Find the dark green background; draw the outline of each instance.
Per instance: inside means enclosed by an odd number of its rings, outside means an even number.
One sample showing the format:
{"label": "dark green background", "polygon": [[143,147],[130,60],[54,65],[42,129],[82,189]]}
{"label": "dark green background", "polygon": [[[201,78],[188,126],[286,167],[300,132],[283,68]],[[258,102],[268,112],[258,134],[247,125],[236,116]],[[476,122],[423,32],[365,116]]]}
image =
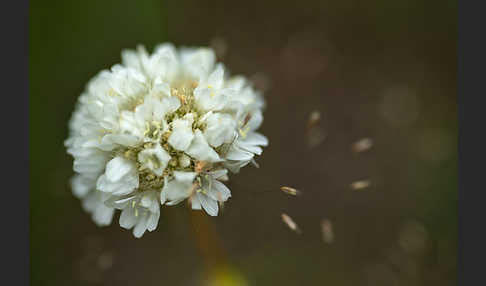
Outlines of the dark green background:
{"label": "dark green background", "polygon": [[[232,176],[229,186],[234,194],[219,217],[209,219],[233,269],[251,285],[453,285],[457,284],[457,5],[455,1],[356,1],[127,1],[30,1],[29,22],[30,248],[31,285],[200,285],[208,266],[195,245],[189,212],[184,205],[163,209],[158,229],[138,240],[118,226],[117,217],[111,227],[97,228],[70,192],[68,180],[72,173],[72,159],[66,155],[63,142],[67,135],[67,123],[77,98],[87,81],[99,71],[119,62],[121,49],[144,44],[150,49],[159,42],[169,41],[177,45],[209,45],[216,36],[228,45],[223,60],[232,73],[261,74],[268,80],[267,103],[262,131],[271,141],[258,161],[261,169],[246,167],[240,174]],[[322,115],[321,127],[327,137],[318,147],[308,149],[305,129],[309,112],[319,110]],[[318,223],[324,217],[332,219],[336,240],[329,245],[322,242]],[[364,135],[373,138],[375,145],[368,153],[353,154],[349,146]],[[302,235],[291,233],[280,220],[281,211],[291,215],[303,231]],[[301,189],[304,196],[296,198],[283,195],[277,190],[283,184]],[[349,183],[368,177],[373,186],[363,191],[350,191]],[[100,268],[101,257],[111,257],[112,265]],[[423,247],[413,252],[407,251],[415,243],[423,243]],[[415,225],[404,239],[404,228],[411,223]]]}

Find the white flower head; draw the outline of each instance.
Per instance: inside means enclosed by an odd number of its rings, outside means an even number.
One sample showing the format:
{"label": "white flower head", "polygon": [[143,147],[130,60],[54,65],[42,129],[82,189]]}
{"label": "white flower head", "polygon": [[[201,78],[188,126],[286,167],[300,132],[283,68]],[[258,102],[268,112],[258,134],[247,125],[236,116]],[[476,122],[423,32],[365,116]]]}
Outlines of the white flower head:
{"label": "white flower head", "polygon": [[216,63],[214,51],[208,48],[175,48],[171,43],[157,45],[153,53],[149,54],[143,46],[122,52],[122,63],[102,71],[88,82],[85,90],[79,98],[69,124],[70,134],[65,143],[68,153],[74,157],[73,169],[76,173],[70,181],[74,195],[82,200],[83,208],[92,215],[93,220],[100,226],[111,224],[116,209],[121,210],[120,227],[132,229],[135,237],[140,237],[147,231],[154,231],[158,224],[161,206],[173,206],[187,199],[193,209],[203,210],[212,216],[217,216],[219,209],[218,205],[231,198],[231,191],[221,182],[228,180],[228,170],[235,173],[263,152],[261,148],[268,145],[268,139],[257,131],[263,121],[262,110],[265,104],[262,95],[251,86],[243,76],[231,76],[221,63]]}

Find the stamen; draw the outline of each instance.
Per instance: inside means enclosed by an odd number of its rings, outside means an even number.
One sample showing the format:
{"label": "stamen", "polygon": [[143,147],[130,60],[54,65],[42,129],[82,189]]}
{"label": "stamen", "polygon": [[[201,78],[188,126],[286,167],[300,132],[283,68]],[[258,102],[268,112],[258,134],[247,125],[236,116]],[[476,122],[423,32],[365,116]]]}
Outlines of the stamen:
{"label": "stamen", "polygon": [[248,130],[249,132],[250,127],[248,126],[244,128],[244,129],[243,131],[240,127],[239,129],[238,127],[240,135],[244,138],[246,137]]}

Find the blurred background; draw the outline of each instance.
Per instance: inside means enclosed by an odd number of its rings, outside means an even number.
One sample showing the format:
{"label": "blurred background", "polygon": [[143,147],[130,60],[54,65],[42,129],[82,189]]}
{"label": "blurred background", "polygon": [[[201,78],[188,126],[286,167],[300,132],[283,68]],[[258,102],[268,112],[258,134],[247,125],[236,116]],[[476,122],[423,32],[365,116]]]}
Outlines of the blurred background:
{"label": "blurred background", "polygon": [[[30,268],[32,285],[420,285],[457,285],[457,57],[457,2],[452,0],[432,1],[411,0],[337,1],[199,1],[195,0],[149,1],[75,1],[31,0],[29,13],[30,165]],[[249,166],[230,178],[229,186],[233,194],[220,215],[214,218],[188,210],[185,204],[163,209],[158,229],[138,239],[119,227],[117,215],[110,227],[98,228],[71,193],[68,180],[72,174],[72,159],[66,153],[63,142],[67,136],[67,124],[77,98],[90,78],[99,71],[120,62],[120,51],[143,43],[150,50],[158,43],[167,41],[180,46],[211,46],[233,74],[243,74],[251,78],[258,88],[265,90],[267,105],[261,130],[271,142],[258,159],[259,169]],[[281,219],[282,212],[288,214],[300,228],[301,234],[292,231]],[[278,190],[282,185],[300,189],[302,196],[290,196]],[[372,146],[353,145],[364,137]]]}

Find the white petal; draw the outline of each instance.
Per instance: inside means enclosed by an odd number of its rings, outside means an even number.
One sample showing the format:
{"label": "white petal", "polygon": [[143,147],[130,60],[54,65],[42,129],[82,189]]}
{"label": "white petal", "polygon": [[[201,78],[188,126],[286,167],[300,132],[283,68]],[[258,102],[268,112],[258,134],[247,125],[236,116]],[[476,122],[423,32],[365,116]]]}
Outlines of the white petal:
{"label": "white petal", "polygon": [[220,196],[217,196],[215,199],[219,201],[220,200],[224,202],[225,201],[230,197],[231,197],[231,191],[222,183],[216,180],[215,179],[212,183],[212,187],[218,192],[219,192]]}
{"label": "white petal", "polygon": [[135,113],[133,112],[127,111],[125,110],[120,113],[119,123],[120,129],[121,132],[125,132],[133,135],[139,138],[142,138],[144,132],[145,126],[141,126],[138,124],[140,124],[135,117]]}
{"label": "white petal", "polygon": [[170,202],[166,202],[166,205],[173,205],[183,200],[189,196],[189,192],[192,186],[192,184],[190,183],[178,181],[174,179],[163,185],[164,186],[162,192],[165,192],[165,198]]}
{"label": "white petal", "polygon": [[164,178],[164,186],[161,191],[160,194],[160,201],[161,205],[165,205],[164,204],[167,200],[167,189],[166,187],[168,183],[168,179],[166,175]]}
{"label": "white petal", "polygon": [[192,183],[195,178],[197,174],[196,172],[175,171],[174,171],[174,176],[177,181],[183,182],[187,182]]}
{"label": "white petal", "polygon": [[247,136],[241,141],[243,141],[248,144],[262,146],[267,146],[268,144],[268,139],[263,135],[259,133],[255,132],[251,132],[247,134]]}
{"label": "white petal", "polygon": [[252,114],[247,124],[247,126],[249,126],[251,131],[253,131],[259,128],[263,121],[263,116],[260,110],[258,110]]}
{"label": "white petal", "polygon": [[216,170],[209,173],[209,175],[215,179],[218,179],[222,177],[228,173],[228,170],[224,169],[219,169],[221,170]]}
{"label": "white petal", "polygon": [[145,149],[138,153],[138,161],[143,167],[147,168],[157,175],[161,176],[171,158],[171,156],[161,147],[159,143],[158,143],[152,148]]}
{"label": "white petal", "polygon": [[194,90],[194,94],[196,101],[197,106],[202,110],[206,111],[213,110],[219,110],[223,109],[228,101],[227,96],[219,90],[214,88],[210,88],[203,86],[198,87]]}
{"label": "white petal", "polygon": [[212,216],[217,216],[218,212],[218,204],[216,200],[214,200],[207,196],[201,193],[198,193],[196,194],[200,201],[201,205],[208,214]]}
{"label": "white petal", "polygon": [[236,123],[234,119],[228,114],[215,113],[208,117],[206,121],[207,125],[205,130],[204,135],[210,145],[214,147],[218,147],[224,143],[230,143],[234,137],[235,127],[236,129]]}
{"label": "white petal", "polygon": [[175,96],[170,96],[172,97],[164,97],[161,101],[161,105],[165,108],[164,113],[165,114],[175,112],[181,105],[179,98]]}
{"label": "white petal", "polygon": [[171,96],[170,87],[170,85],[162,80],[159,76],[158,78],[155,79],[154,82],[153,86],[152,91],[156,93],[156,94],[160,94],[166,96]]}
{"label": "white petal", "polygon": [[140,205],[146,208],[149,208],[150,207],[152,203],[152,199],[147,195],[143,195],[141,200],[140,201]]}
{"label": "white petal", "polygon": [[254,154],[250,152],[245,151],[235,147],[236,146],[231,146],[229,151],[226,155],[226,159],[231,160],[240,161],[244,161],[251,160],[254,156]]}
{"label": "white petal", "polygon": [[190,145],[194,137],[192,130],[192,125],[193,121],[192,117],[186,117],[182,119],[177,119],[172,122],[172,132],[168,140],[169,144],[176,149],[182,151],[186,150]]}
{"label": "white petal", "polygon": [[180,48],[180,54],[182,62],[182,66],[187,74],[191,77],[195,79],[199,79],[207,76],[209,72],[212,68],[215,62],[216,58],[214,51],[210,49],[206,48],[190,49],[192,48]]}
{"label": "white petal", "polygon": [[109,225],[111,224],[114,213],[114,209],[106,206],[102,203],[100,203],[94,212],[92,217],[95,223],[99,226],[104,226]]}
{"label": "white petal", "polygon": [[[103,137],[101,143],[108,146],[113,145],[119,145],[131,147],[136,145],[136,144],[140,142],[140,140],[135,136],[128,134],[108,134],[104,136]],[[107,150],[108,149],[103,149],[103,150]]]}
{"label": "white petal", "polygon": [[112,196],[111,198],[105,201],[105,204],[110,207],[123,210],[132,200],[136,198],[135,196],[131,196],[124,198],[120,199],[119,197]]}
{"label": "white petal", "polygon": [[198,197],[196,196],[198,195],[196,195],[191,198],[191,203],[192,209],[197,210],[201,210],[201,204]]}
{"label": "white petal", "polygon": [[73,164],[73,171],[80,173],[97,173],[102,172],[106,164],[109,159],[106,153],[98,152],[91,152],[93,154],[88,157],[82,157],[79,155],[74,155],[75,157]]}
{"label": "white petal", "polygon": [[186,197],[182,197],[177,199],[176,199],[166,203],[167,206],[173,206],[178,204],[184,200],[186,199]]}
{"label": "white petal", "polygon": [[154,212],[156,213],[151,213],[148,219],[147,224],[147,228],[150,232],[151,231],[155,230],[158,224],[158,223],[160,216],[160,212]]}
{"label": "white petal", "polygon": [[243,88],[246,83],[246,81],[245,77],[241,76],[233,76],[226,82],[226,86],[231,89],[238,91],[239,91]]}
{"label": "white petal", "polygon": [[137,52],[133,50],[124,50],[121,52],[121,56],[123,65],[137,69],[140,69],[141,65],[139,57]]}
{"label": "white petal", "polygon": [[130,160],[124,158],[119,156],[118,156],[113,159],[109,161],[106,167],[106,178],[112,182],[115,182],[119,180],[124,176],[134,169],[134,167]]}
{"label": "white petal", "polygon": [[194,138],[190,146],[186,151],[187,154],[198,160],[202,161],[217,162],[221,160],[216,152],[210,147],[199,129],[196,129]]}
{"label": "white petal", "polygon": [[225,167],[234,173],[238,173],[242,167],[246,166],[249,162],[250,164],[250,160],[246,160],[248,161],[226,161],[223,163],[224,167]]}
{"label": "white petal", "polygon": [[145,76],[138,71],[132,68],[125,68],[120,65],[116,65],[112,67],[113,75],[110,82],[111,87],[119,94],[126,96],[134,96],[144,91],[145,89],[145,85],[146,80]]}
{"label": "white petal", "polygon": [[110,193],[114,195],[125,195],[131,193],[134,189],[138,187],[139,183],[139,179],[137,173],[133,173],[126,175],[123,179],[116,182],[112,182],[106,178],[106,175],[102,175],[98,178],[97,183],[97,189],[103,192]]}
{"label": "white petal", "polygon": [[212,88],[219,89],[221,89],[223,85],[224,81],[224,69],[222,64],[218,64],[215,69],[210,75],[208,79],[208,85],[212,86]]}
{"label": "white petal", "polygon": [[140,238],[145,232],[147,229],[147,218],[145,217],[141,217],[143,218],[139,218],[138,222],[135,226],[133,230],[133,234],[136,238]]}
{"label": "white petal", "polygon": [[119,221],[120,226],[126,229],[129,229],[133,227],[137,221],[137,220],[131,207],[129,206],[121,212],[120,218]]}
{"label": "white petal", "polygon": [[241,141],[238,145],[240,149],[244,150],[257,155],[260,155],[262,152],[263,151],[262,148],[254,145],[248,144],[246,144],[242,142]]}
{"label": "white petal", "polygon": [[90,178],[78,174],[78,175],[73,176],[71,180],[71,185],[73,192],[73,193],[76,197],[81,198],[88,194],[88,192],[94,189],[95,187],[95,181]]}

